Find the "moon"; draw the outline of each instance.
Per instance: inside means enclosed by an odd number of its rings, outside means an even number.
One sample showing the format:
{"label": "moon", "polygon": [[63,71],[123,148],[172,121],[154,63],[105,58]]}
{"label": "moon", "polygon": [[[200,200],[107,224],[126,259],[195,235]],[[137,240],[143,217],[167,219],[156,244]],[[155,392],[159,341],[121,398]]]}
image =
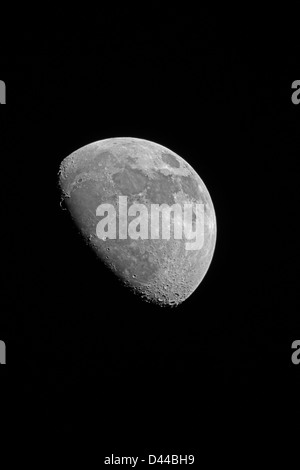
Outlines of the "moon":
{"label": "moon", "polygon": [[[203,181],[187,161],[169,149],[157,143],[137,138],[121,137],[106,139],[91,143],[77,150],[65,158],[61,163],[58,175],[62,201],[83,237],[103,263],[129,288],[144,300],[160,306],[177,306],[187,299],[196,289],[204,278],[212,260],[216,242],[216,216],[211,197]],[[160,236],[156,238],[150,236],[146,238],[129,237],[102,237],[97,236],[97,227],[100,219],[96,209],[103,204],[110,204],[116,209],[121,195],[128,205],[142,204],[148,209],[149,218],[152,206],[165,204],[170,207],[178,203],[183,210],[188,205],[203,207],[203,242],[200,249],[187,249],[187,238],[184,233],[181,238],[174,236],[175,230],[171,230],[169,238]],[[116,212],[116,223],[120,222],[118,210]],[[195,210],[193,209],[193,227],[195,227]],[[175,219],[170,218],[173,229]]]}

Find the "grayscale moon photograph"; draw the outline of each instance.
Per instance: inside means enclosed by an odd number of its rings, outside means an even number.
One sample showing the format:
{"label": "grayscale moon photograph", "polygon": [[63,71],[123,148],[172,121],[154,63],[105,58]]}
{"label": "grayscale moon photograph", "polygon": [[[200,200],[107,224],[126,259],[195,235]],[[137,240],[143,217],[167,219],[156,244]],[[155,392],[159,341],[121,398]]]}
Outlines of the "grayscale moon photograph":
{"label": "grayscale moon photograph", "polygon": [[[208,269],[213,256],[216,240],[216,218],[212,200],[206,187],[198,174],[184,159],[168,149],[156,143],[136,138],[111,138],[89,144],[77,150],[63,160],[59,174],[59,181],[62,193],[62,204],[69,210],[73,220],[97,255],[134,292],[146,300],[161,305],[176,305],[184,301],[200,284]],[[119,195],[127,196],[128,204],[141,203],[150,208],[151,204],[166,204],[170,206],[179,203],[182,207],[186,204],[204,204],[204,242],[201,249],[186,250],[185,239],[174,239],[174,230],[169,239],[129,239],[100,240],[95,233],[97,223],[96,210],[99,204],[109,203],[114,204]]]}
{"label": "grayscale moon photograph", "polygon": [[[64,14],[62,5],[23,15],[17,8],[12,23],[1,10],[2,27],[8,23],[10,32],[1,41],[0,68],[1,231],[0,380],[2,392],[13,382],[12,391],[1,397],[2,411],[10,412],[9,426],[1,425],[11,445],[1,442],[1,453],[14,447],[8,458],[22,457],[22,466],[44,467],[43,460],[54,459],[53,467],[111,468],[183,468],[199,469],[243,467],[247,463],[272,469],[271,455],[276,461],[286,439],[289,447],[284,451],[284,469],[293,446],[292,422],[299,424],[300,345],[299,282],[300,81],[299,62],[300,55],[298,18],[291,7],[286,24],[281,3],[277,19],[272,6],[264,17],[261,7],[242,5],[232,11],[219,5],[142,2],[138,7],[128,2],[96,2],[85,11],[80,2],[76,19],[76,3]],[[284,32],[296,32],[295,41]]]}

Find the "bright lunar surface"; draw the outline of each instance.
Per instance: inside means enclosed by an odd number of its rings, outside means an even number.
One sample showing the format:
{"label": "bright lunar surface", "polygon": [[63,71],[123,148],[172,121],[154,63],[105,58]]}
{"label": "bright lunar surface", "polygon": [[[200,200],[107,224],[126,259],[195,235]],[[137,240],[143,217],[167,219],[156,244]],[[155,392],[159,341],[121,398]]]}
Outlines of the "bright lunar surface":
{"label": "bright lunar surface", "polygon": [[[163,306],[175,306],[181,303],[191,295],[200,284],[208,269],[213,256],[216,240],[216,219],[213,204],[208,191],[198,174],[184,159],[165,147],[153,142],[136,138],[111,138],[92,143],[77,150],[62,161],[59,173],[59,182],[63,202],[86,241],[96,253],[98,258],[110,268],[124,284],[145,300]],[[177,203],[184,209],[185,205],[192,206],[192,226],[195,230],[196,204],[203,206],[203,242],[200,249],[187,249],[187,242],[193,242],[192,238],[182,229],[182,237],[174,236],[175,213],[170,216],[170,239],[162,236],[162,229],[159,238],[151,236],[151,207],[161,207],[162,203],[170,207]],[[149,236],[143,238],[129,235],[121,237],[118,228],[123,223],[118,208],[121,195],[129,207],[139,204],[148,209],[149,221],[148,230]],[[109,204],[115,209],[116,237],[100,237],[97,228],[105,215],[108,222],[110,212],[97,211],[98,206]],[[127,223],[129,227],[133,220],[138,233],[137,219],[138,213],[133,216],[129,210]]]}

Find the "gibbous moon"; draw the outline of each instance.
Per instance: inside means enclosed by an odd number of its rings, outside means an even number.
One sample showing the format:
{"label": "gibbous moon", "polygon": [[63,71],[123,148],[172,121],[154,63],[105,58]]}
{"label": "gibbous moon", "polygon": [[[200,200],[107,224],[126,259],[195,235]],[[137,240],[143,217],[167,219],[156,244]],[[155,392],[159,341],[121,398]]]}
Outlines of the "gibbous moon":
{"label": "gibbous moon", "polygon": [[[198,174],[183,158],[164,146],[147,140],[126,137],[101,140],[85,146],[77,150],[63,160],[60,167],[59,177],[62,199],[70,214],[85,239],[95,252],[100,260],[129,288],[144,300],[163,306],[175,306],[181,303],[191,295],[202,281],[211,263],[216,242],[216,216],[209,192]],[[193,234],[198,233],[199,214],[202,215],[201,236],[192,238]],[[153,222],[154,213],[161,218],[158,225]],[[161,211],[163,207],[168,208],[163,216]],[[190,217],[182,218],[181,213]]]}

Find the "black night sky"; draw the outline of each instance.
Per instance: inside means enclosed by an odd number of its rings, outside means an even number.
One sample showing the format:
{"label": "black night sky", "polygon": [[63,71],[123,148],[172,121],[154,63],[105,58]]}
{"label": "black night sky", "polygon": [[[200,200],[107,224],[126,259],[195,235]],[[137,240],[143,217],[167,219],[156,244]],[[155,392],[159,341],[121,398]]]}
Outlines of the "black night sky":
{"label": "black night sky", "polygon": [[[225,438],[236,446],[245,445],[243,430],[256,423],[255,449],[262,445],[264,426],[289,413],[287,395],[292,402],[300,369],[291,362],[291,343],[300,337],[299,304],[299,240],[296,233],[299,194],[299,138],[300,108],[291,102],[291,83],[299,77],[295,51],[271,40],[253,41],[253,30],[240,24],[235,30],[225,26],[220,15],[172,10],[160,14],[151,6],[151,13],[129,27],[121,7],[113,16],[94,18],[88,37],[75,28],[72,35],[52,31],[40,38],[29,33],[0,60],[0,79],[6,81],[7,105],[1,107],[2,160],[2,281],[0,337],[7,345],[7,380],[15,380],[23,398],[19,408],[26,421],[29,406],[36,429],[45,426],[64,436],[89,436],[89,446],[97,445],[98,460],[112,452],[121,455],[140,455],[150,453],[192,453],[199,457],[210,449],[226,447]],[[122,136],[138,137],[160,143],[185,158],[199,174],[209,190],[216,211],[218,232],[215,254],[207,275],[195,293],[177,308],[162,308],[151,306],[132,296],[100,264],[79,238],[65,212],[60,209],[57,174],[61,160],[78,148],[96,140]]]}

